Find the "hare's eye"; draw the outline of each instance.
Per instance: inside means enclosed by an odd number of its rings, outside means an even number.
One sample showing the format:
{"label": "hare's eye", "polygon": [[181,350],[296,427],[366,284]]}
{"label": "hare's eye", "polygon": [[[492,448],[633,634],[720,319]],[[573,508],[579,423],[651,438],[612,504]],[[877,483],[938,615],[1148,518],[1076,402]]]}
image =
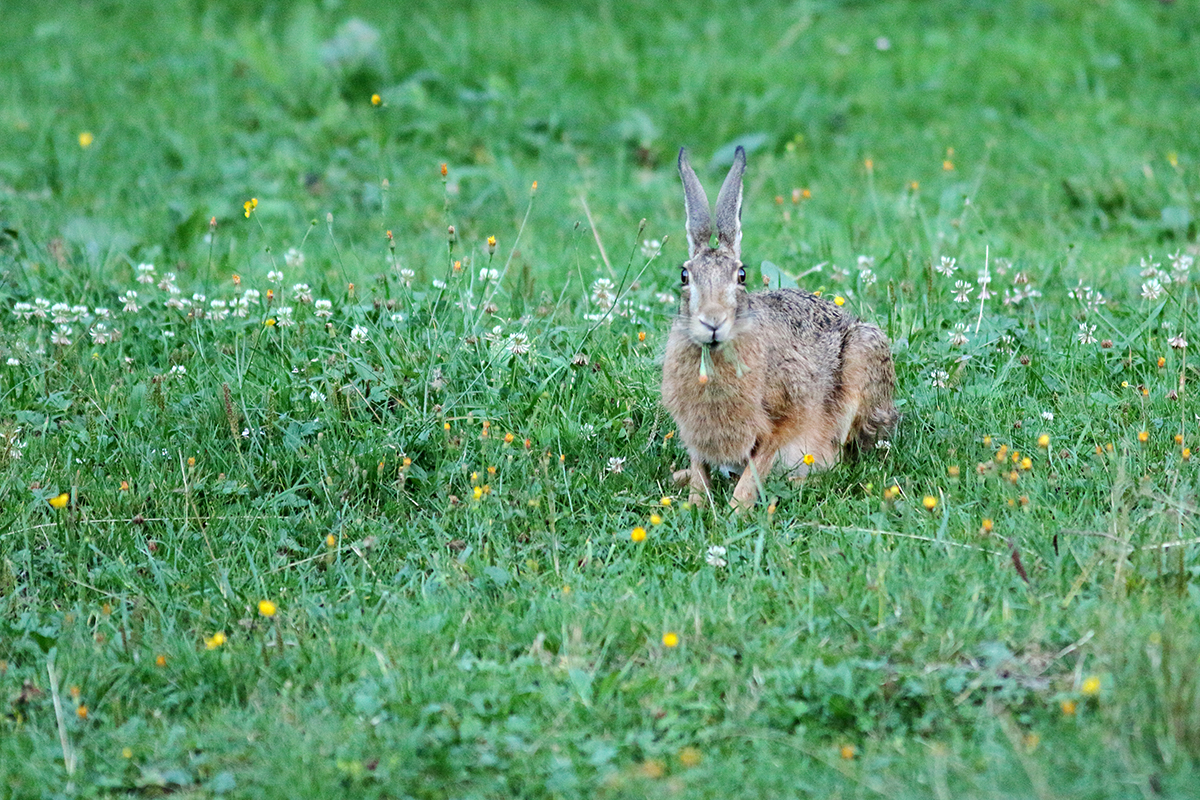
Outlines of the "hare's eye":
{"label": "hare's eye", "polygon": [[681,271],[681,285],[687,285],[689,280],[689,271],[685,266]]}
{"label": "hare's eye", "polygon": [[744,285],[746,280],[746,272],[744,267],[739,267],[737,275],[738,283]]}

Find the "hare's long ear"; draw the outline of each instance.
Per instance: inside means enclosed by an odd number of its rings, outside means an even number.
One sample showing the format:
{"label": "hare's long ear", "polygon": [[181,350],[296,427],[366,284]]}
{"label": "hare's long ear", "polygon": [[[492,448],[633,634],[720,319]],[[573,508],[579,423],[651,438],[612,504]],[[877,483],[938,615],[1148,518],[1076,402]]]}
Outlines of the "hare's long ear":
{"label": "hare's long ear", "polygon": [[689,258],[693,257],[700,251],[709,247],[712,231],[711,220],[707,196],[687,158],[685,149],[681,148],[678,161],[678,167],[683,184],[684,194]]}
{"label": "hare's long ear", "polygon": [[719,246],[730,250],[735,258],[740,258],[740,245],[742,234],[740,221],[743,192],[742,178],[746,164],[746,156],[743,148],[739,146],[736,150],[733,164],[721,188],[716,202],[715,213]]}

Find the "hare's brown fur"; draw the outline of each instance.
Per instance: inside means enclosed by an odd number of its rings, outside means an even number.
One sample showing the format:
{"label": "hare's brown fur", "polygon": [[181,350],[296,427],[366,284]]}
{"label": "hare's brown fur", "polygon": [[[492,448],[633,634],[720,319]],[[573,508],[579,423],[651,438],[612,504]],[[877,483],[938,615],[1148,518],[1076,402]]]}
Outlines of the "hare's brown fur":
{"label": "hare's brown fur", "polygon": [[[677,475],[690,483],[692,503],[705,503],[710,492],[709,467],[726,465],[743,469],[732,500],[735,506],[753,505],[762,479],[778,463],[799,478],[811,468],[804,456],[811,455],[812,467],[827,467],[836,462],[845,446],[869,447],[895,424],[897,417],[893,404],[894,370],[887,339],[878,327],[860,321],[828,300],[793,288],[747,293],[739,259],[741,179],[744,157],[740,151],[716,205],[718,247],[710,247],[706,198],[682,151],[680,161],[688,215],[689,251],[679,313],[667,341],[661,395],[691,456],[690,468]],[[706,380],[700,380],[702,358]]]}

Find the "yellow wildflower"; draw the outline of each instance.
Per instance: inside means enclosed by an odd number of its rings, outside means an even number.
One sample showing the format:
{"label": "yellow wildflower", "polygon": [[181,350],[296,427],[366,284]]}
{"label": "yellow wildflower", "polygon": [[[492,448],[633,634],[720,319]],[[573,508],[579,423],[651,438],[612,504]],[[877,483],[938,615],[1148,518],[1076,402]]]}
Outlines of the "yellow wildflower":
{"label": "yellow wildflower", "polygon": [[214,650],[226,643],[226,636],[223,632],[219,631],[210,636],[205,639],[205,647],[209,650]]}
{"label": "yellow wildflower", "polygon": [[1093,675],[1085,678],[1081,686],[1082,693],[1086,696],[1095,696],[1099,694],[1101,689],[1101,679],[1097,676]]}
{"label": "yellow wildflower", "polygon": [[662,640],[663,645],[668,648],[675,648],[680,642],[680,638],[677,633],[669,631],[663,635]]}
{"label": "yellow wildflower", "polygon": [[257,208],[258,202],[257,198],[252,198],[244,203],[244,214],[246,218],[250,217],[252,212]]}
{"label": "yellow wildflower", "polygon": [[78,141],[81,148],[86,149],[91,146],[94,141],[94,135],[88,131],[83,131],[78,136]]}
{"label": "yellow wildflower", "polygon": [[66,507],[69,501],[70,497],[69,493],[64,492],[52,498],[48,501],[51,506],[56,509],[62,509]]}
{"label": "yellow wildflower", "polygon": [[277,612],[276,604],[269,600],[265,599],[258,602],[258,611],[261,616],[269,618],[273,617]]}
{"label": "yellow wildflower", "polygon": [[371,95],[371,102],[373,106],[378,106],[382,103],[381,99],[380,94],[376,93]]}
{"label": "yellow wildflower", "polygon": [[639,543],[645,540],[646,536],[646,532],[644,528],[640,526],[636,526],[631,532],[630,537],[632,542]]}
{"label": "yellow wildflower", "polygon": [[932,510],[938,505],[938,498],[932,495],[925,495],[923,498],[922,503],[925,509]]}

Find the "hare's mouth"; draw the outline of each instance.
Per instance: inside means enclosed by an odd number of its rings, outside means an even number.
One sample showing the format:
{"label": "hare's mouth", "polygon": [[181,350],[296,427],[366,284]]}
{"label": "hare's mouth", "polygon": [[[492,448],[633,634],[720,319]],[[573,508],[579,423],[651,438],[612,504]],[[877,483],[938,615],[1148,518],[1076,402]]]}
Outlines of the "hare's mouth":
{"label": "hare's mouth", "polygon": [[695,344],[700,345],[716,346],[730,339],[733,333],[733,327],[732,320],[726,319],[716,321],[700,318],[692,319],[689,329],[689,336]]}

